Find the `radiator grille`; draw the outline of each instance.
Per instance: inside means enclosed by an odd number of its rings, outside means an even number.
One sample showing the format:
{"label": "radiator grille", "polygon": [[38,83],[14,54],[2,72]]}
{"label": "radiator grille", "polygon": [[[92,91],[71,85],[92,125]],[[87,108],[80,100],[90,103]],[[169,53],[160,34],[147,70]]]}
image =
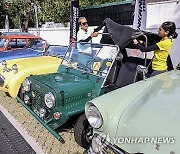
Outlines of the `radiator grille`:
{"label": "radiator grille", "polygon": [[48,120],[49,114],[48,110],[47,110],[45,105],[44,102],[44,95],[38,91],[34,90],[32,92],[32,103],[31,107],[34,112],[39,116],[40,112],[40,108],[41,110],[42,108],[46,110],[46,113],[44,117],[43,118],[43,119]]}

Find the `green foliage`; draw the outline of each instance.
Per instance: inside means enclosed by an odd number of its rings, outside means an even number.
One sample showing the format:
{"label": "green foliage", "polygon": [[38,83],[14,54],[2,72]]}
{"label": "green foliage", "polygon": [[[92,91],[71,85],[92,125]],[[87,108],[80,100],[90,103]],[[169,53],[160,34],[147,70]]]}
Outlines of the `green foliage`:
{"label": "green foliage", "polygon": [[[71,0],[8,0],[12,2],[11,4],[7,9],[4,5],[6,0],[1,0],[0,3],[0,28],[4,28],[4,23],[6,14],[8,15],[9,19],[10,28],[19,28],[19,17],[20,19],[21,25],[23,28],[23,32],[24,30],[25,32],[28,27],[35,27],[36,23],[35,17],[35,13],[34,8],[32,4],[34,3],[38,5],[39,7],[38,11],[38,15],[39,25],[43,24],[43,23],[51,21],[55,22],[66,23],[70,21],[70,6]],[[80,0],[80,7],[83,7],[92,5],[96,5],[113,2],[118,1],[123,1],[121,0]]]}

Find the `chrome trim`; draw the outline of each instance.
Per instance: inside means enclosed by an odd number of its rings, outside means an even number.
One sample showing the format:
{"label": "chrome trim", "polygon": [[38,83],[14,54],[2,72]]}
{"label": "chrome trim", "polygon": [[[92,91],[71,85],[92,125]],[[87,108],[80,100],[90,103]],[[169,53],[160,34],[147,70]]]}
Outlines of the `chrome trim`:
{"label": "chrome trim", "polygon": [[3,77],[0,73],[0,87],[3,87],[5,82],[5,80],[4,75]]}

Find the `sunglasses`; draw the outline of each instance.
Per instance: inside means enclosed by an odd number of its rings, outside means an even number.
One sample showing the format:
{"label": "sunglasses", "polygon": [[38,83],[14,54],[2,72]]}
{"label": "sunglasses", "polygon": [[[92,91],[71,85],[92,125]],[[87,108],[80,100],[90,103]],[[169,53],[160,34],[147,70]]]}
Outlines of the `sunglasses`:
{"label": "sunglasses", "polygon": [[85,22],[80,24],[84,26],[89,23]]}

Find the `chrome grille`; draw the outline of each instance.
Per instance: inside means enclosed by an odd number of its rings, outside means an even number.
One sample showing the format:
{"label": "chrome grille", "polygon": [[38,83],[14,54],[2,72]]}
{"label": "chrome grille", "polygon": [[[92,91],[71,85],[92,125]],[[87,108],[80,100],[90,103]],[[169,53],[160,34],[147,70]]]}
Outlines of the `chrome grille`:
{"label": "chrome grille", "polygon": [[44,98],[40,92],[36,91],[32,91],[32,106],[37,109],[41,108],[42,106],[43,108],[42,102],[43,104],[43,98]]}
{"label": "chrome grille", "polygon": [[49,113],[44,104],[44,95],[41,93],[37,91],[33,90],[32,93],[32,103],[31,107],[34,112],[39,116],[40,112],[40,108],[41,110],[42,108],[46,110],[46,114],[44,118],[43,116],[43,119],[47,119],[49,114]]}

